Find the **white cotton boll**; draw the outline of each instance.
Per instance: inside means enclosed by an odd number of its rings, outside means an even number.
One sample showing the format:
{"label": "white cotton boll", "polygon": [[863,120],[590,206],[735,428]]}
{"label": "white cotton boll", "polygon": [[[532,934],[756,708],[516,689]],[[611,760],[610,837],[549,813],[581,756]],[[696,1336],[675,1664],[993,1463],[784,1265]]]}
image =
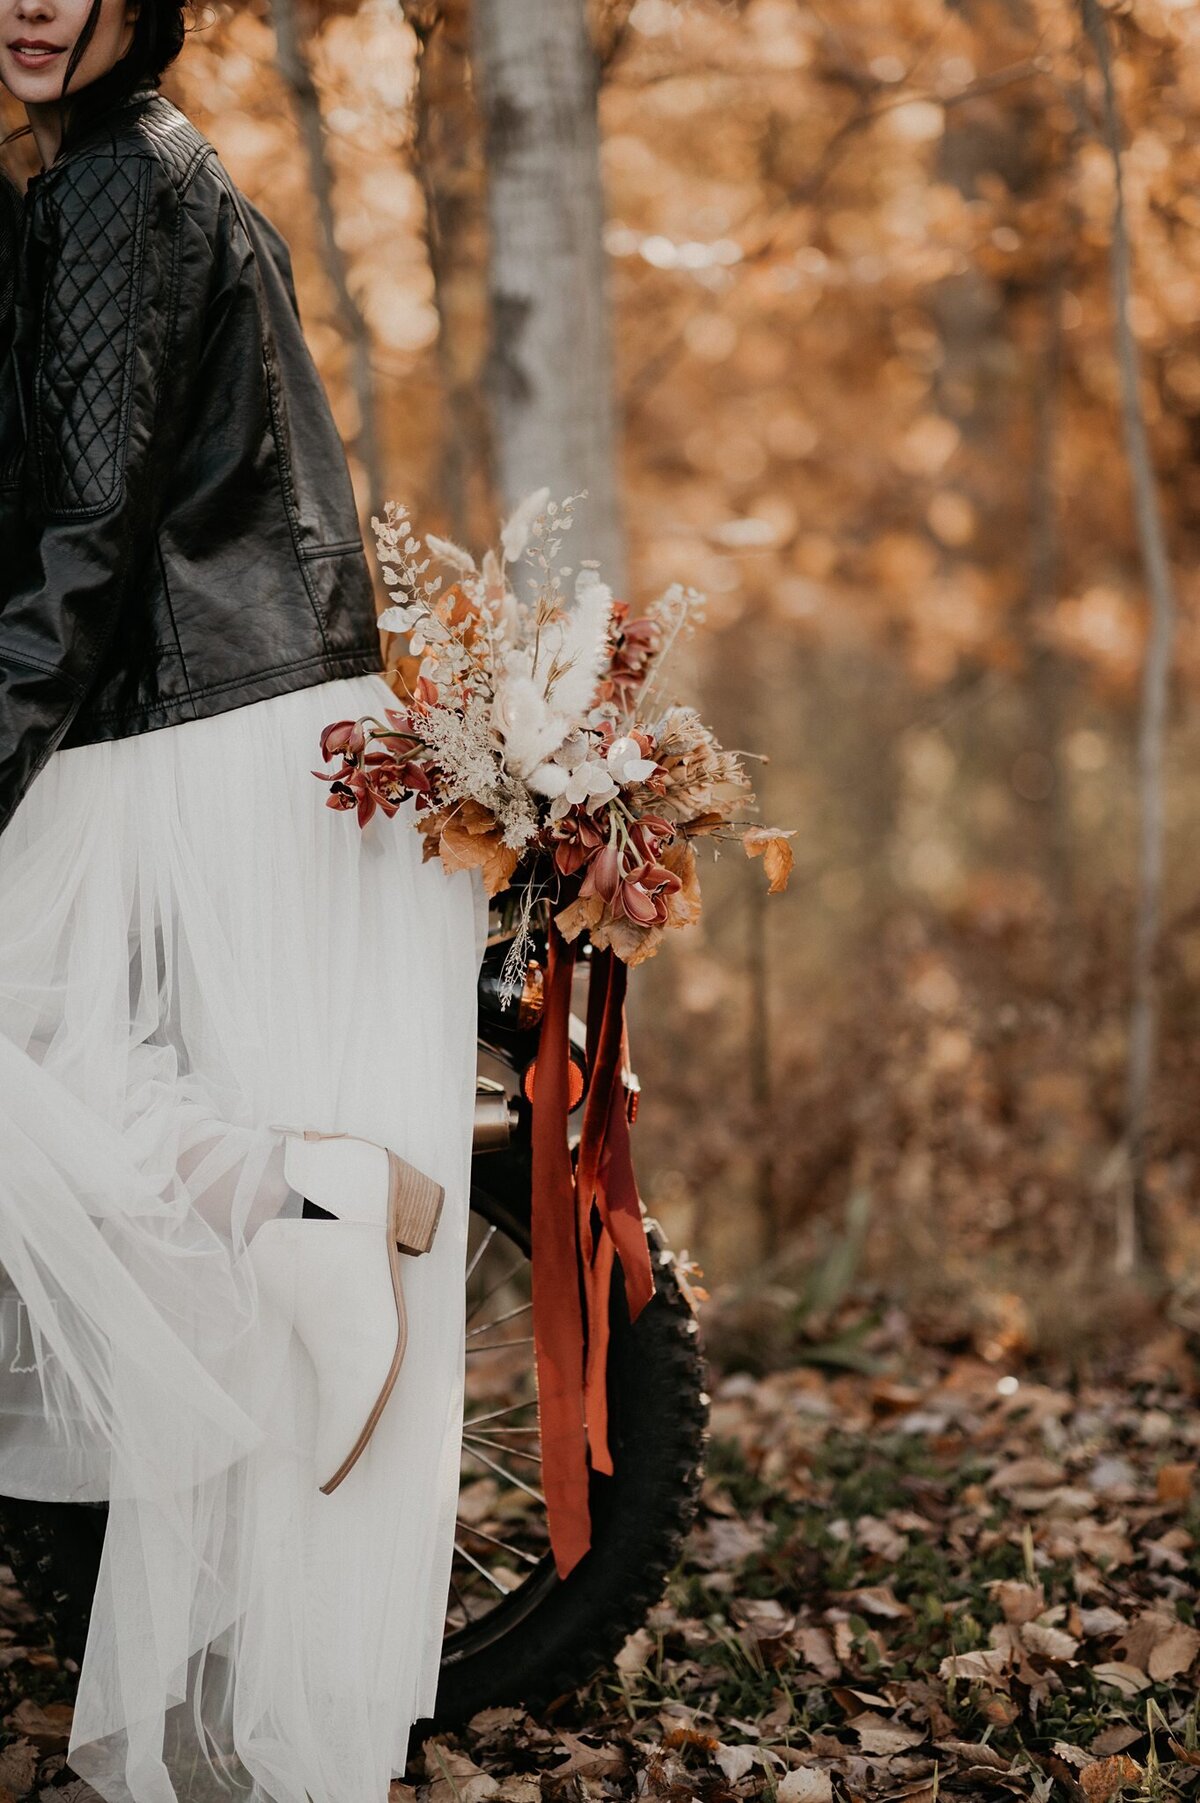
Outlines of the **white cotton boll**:
{"label": "white cotton boll", "polygon": [[530,494],[519,503],[501,529],[501,542],[505,563],[514,563],[525,551],[534,522],[545,507],[549,499],[550,491],[548,487],[542,487]]}
{"label": "white cotton boll", "polygon": [[538,766],[526,779],[527,786],[536,793],[553,798],[564,794],[570,780],[570,772],[560,764],[553,762],[545,762]]}

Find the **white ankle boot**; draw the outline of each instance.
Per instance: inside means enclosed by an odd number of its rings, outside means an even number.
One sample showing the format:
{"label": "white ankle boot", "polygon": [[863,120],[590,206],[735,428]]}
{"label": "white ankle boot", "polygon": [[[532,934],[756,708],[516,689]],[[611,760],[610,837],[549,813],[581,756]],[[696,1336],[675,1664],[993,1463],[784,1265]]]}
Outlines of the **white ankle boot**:
{"label": "white ankle boot", "polygon": [[407,1318],[401,1281],[400,1253],[418,1254],[429,1249],[441,1212],[444,1189],[385,1146],[352,1136],[277,1126],[285,1136],[284,1174],[289,1187],[339,1218],[334,1221],[288,1218],[263,1222],[246,1246],[263,1289],[288,1316],[314,1362],[318,1386],[317,1460],[320,1471],[340,1463],[320,1488],[327,1495],[342,1481],[365,1448],[394,1385],[407,1343]]}

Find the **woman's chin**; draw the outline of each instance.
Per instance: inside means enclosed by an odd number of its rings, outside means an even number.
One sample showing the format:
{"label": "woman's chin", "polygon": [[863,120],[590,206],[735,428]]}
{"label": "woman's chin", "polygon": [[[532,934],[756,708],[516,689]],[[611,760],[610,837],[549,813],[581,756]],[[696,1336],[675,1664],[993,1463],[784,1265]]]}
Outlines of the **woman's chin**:
{"label": "woman's chin", "polygon": [[55,67],[42,70],[29,70],[17,65],[7,56],[0,60],[0,83],[21,104],[49,104],[61,99],[62,70],[62,58],[53,58]]}

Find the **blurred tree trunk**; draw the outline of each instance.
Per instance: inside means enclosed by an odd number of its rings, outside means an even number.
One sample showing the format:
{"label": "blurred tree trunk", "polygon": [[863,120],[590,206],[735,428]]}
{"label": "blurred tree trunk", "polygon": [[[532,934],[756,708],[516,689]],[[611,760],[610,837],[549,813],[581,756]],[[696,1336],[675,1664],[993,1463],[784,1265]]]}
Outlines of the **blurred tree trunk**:
{"label": "blurred tree trunk", "polygon": [[1140,388],[1139,357],[1130,322],[1131,254],[1124,199],[1122,135],[1113,80],[1108,22],[1094,0],[1082,0],[1083,22],[1100,68],[1103,96],[1103,135],[1112,165],[1114,189],[1110,250],[1115,349],[1120,381],[1121,411],[1139,544],[1149,604],[1148,634],[1143,664],[1138,749],[1140,833],[1133,960],[1127,1104],[1128,1181],[1119,1200],[1116,1261],[1118,1270],[1129,1272],[1148,1259],[1161,1264],[1146,1188],[1148,1120],[1157,1059],[1159,1016],[1159,961],[1164,829],[1164,746],[1175,615],[1175,598]]}
{"label": "blurred tree trunk", "polygon": [[[1029,866],[1052,901],[1065,906],[1069,861],[1060,741],[1067,679],[1063,661],[1040,631],[1054,597],[1058,561],[1055,481],[1063,277],[1052,267],[1042,276],[1005,278],[982,266],[971,265],[937,283],[932,302],[944,349],[936,384],[941,410],[961,431],[959,487],[970,496],[977,521],[964,545],[940,545],[939,554],[944,572],[970,571],[981,562],[998,571],[1011,561],[1013,544],[1028,544],[1024,601],[1013,617],[1026,676],[1018,685],[984,677],[971,704],[958,711],[957,736],[971,767],[1001,772],[1011,811],[1004,837],[974,848],[975,854]],[[1038,96],[1022,92],[1003,112],[983,100],[948,109],[938,160],[939,176],[974,203],[998,173],[1011,195],[1040,199],[1057,178],[1061,150],[1044,128]],[[995,446],[1027,441],[1030,477],[1024,498],[1014,489],[1014,506],[1003,511],[990,502],[988,487]],[[1025,363],[1027,381],[1002,380],[1003,358],[1016,365],[1023,310],[1037,308],[1036,351]],[[966,0],[965,16],[984,12],[976,0]],[[1017,0],[1013,11],[1024,20],[1030,11]]]}
{"label": "blurred tree trunk", "polygon": [[489,280],[492,337],[487,370],[498,486],[506,507],[546,483],[556,497],[586,489],[588,498],[578,509],[571,547],[573,566],[583,557],[598,558],[617,593],[625,586],[616,464],[616,430],[598,121],[599,64],[589,39],[586,0],[474,0],[474,41],[485,136],[490,237]]}
{"label": "blurred tree trunk", "polygon": [[1071,897],[1070,821],[1062,755],[1066,676],[1061,659],[1042,636],[1042,629],[1052,613],[1060,575],[1061,545],[1057,479],[1063,354],[1063,315],[1066,275],[1063,259],[1054,260],[1041,301],[1042,339],[1033,370],[1033,454],[1029,495],[1030,515],[1027,601],[1023,621],[1036,731],[1046,770],[1046,830],[1042,836],[1044,874],[1061,911],[1070,908]]}
{"label": "blurred tree trunk", "polygon": [[343,332],[350,347],[352,380],[359,425],[351,448],[365,469],[368,490],[368,514],[381,513],[384,484],[377,428],[370,328],[350,289],[347,261],[337,239],[333,173],[320,103],[304,47],[296,0],[270,0],[270,13],[275,32],[278,67],[293,100],[309,171],[309,179],[317,209],[327,274],[332,285]]}
{"label": "blurred tree trunk", "polygon": [[437,353],[446,400],[439,495],[453,536],[465,544],[489,538],[494,531],[496,506],[492,492],[489,419],[481,388],[487,344],[485,295],[486,261],[482,132],[471,69],[469,0],[401,0],[403,13],[418,41],[418,79],[416,99],[416,171],[423,187],[426,210],[426,238],[439,322]]}

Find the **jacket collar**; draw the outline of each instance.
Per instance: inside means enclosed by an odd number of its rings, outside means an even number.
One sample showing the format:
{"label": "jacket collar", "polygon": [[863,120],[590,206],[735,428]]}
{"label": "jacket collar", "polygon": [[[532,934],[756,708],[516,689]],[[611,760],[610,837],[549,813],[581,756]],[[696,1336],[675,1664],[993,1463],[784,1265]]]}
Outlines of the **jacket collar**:
{"label": "jacket collar", "polygon": [[61,149],[49,166],[29,177],[26,187],[26,196],[32,195],[36,186],[55,173],[65,164],[108,135],[116,124],[138,117],[159,95],[159,90],[152,85],[140,86],[129,94],[104,106],[101,110],[88,120],[68,148]]}

